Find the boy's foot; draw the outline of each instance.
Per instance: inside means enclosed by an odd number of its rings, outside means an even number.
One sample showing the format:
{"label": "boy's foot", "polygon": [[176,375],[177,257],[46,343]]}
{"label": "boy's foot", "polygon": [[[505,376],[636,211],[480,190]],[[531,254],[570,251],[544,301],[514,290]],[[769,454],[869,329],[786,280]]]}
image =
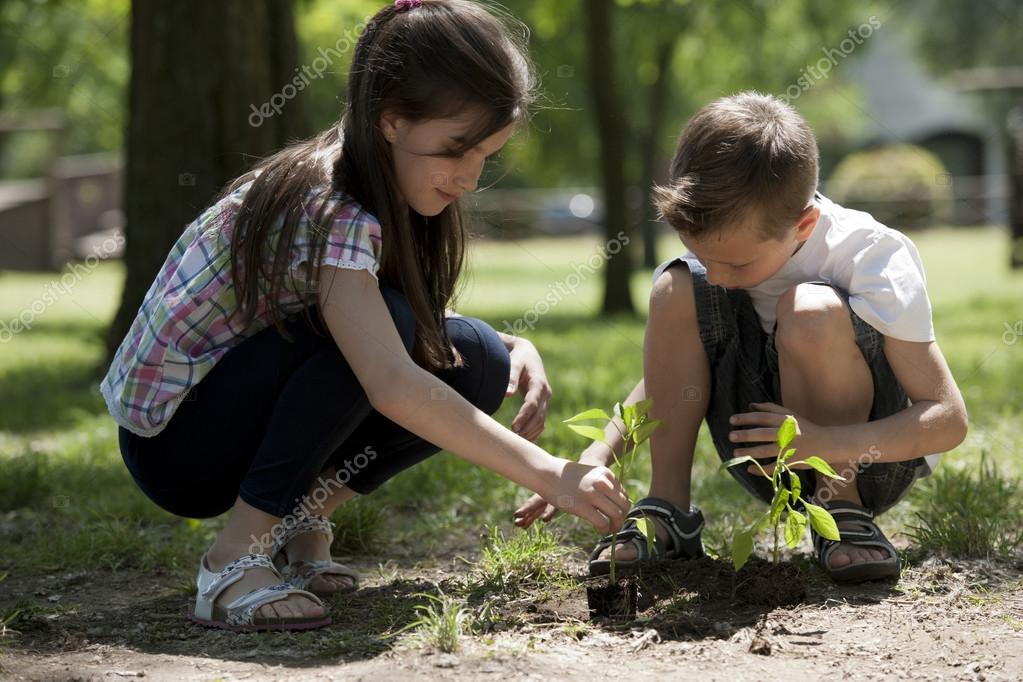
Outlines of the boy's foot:
{"label": "boy's foot", "polygon": [[901,562],[897,551],[875,522],[871,511],[856,502],[848,500],[831,500],[825,507],[834,518],[841,538],[840,542],[826,539],[811,530],[816,555],[821,566],[836,582],[853,582],[897,578],[901,571]]}
{"label": "boy's foot", "polygon": [[[299,595],[290,595],[286,598],[263,605],[254,612],[256,616],[269,619],[290,619],[323,617],[326,613],[325,608],[306,597]],[[281,582],[280,577],[268,569],[258,567],[246,570],[241,579],[225,588],[216,600],[216,604],[227,605],[235,599],[261,587],[275,585]],[[221,571],[232,561],[249,553],[250,549],[249,545],[234,547],[215,544],[209,550],[206,556],[207,568],[215,572]]]}
{"label": "boy's foot", "polygon": [[[607,535],[599,541],[590,556],[589,567],[590,575],[602,575],[610,572],[611,549],[613,540],[617,540],[615,547],[615,560],[616,570],[630,571],[645,563],[666,560],[681,560],[701,557],[704,553],[701,535],[704,524],[703,516],[699,509],[690,505],[689,510],[685,512],[669,501],[654,497],[647,497],[635,503],[629,513],[625,526],[615,536]],[[648,548],[647,537],[640,531],[638,520],[645,517],[654,523],[655,540],[652,549]]]}

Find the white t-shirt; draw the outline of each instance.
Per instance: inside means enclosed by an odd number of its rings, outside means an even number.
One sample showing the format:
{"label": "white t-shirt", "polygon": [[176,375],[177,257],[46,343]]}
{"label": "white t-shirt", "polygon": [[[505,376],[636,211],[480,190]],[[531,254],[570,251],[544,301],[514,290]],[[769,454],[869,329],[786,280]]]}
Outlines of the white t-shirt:
{"label": "white t-shirt", "polygon": [[[824,282],[848,293],[850,307],[865,321],[886,336],[906,341],[927,342],[935,340],[930,301],[927,293],[924,269],[918,252],[911,240],[899,231],[884,226],[867,213],[845,208],[818,194],[816,200],[822,214],[810,237],[773,277],[757,286],[747,290],[765,333],[772,333],[776,323],[776,308],[779,297],[786,291],[799,284],[809,282]],[[937,466],[940,455],[926,456],[931,471]],[[690,251],[682,259],[699,262]]]}

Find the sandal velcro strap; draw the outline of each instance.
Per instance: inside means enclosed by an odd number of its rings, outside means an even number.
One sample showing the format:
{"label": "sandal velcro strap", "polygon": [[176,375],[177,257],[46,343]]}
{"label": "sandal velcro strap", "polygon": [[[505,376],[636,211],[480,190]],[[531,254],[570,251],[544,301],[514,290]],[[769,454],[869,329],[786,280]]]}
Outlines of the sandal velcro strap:
{"label": "sandal velcro strap", "polygon": [[225,606],[226,613],[225,622],[230,625],[252,625],[255,610],[267,604],[284,599],[293,594],[302,594],[318,601],[314,596],[301,590],[296,589],[285,583],[281,583],[273,585],[266,586],[253,590],[239,597]]}
{"label": "sandal velcro strap", "polygon": [[322,574],[340,575],[350,577],[357,586],[363,577],[355,570],[345,565],[332,560],[317,560],[315,561],[298,561],[288,564],[281,572],[284,580],[293,586],[300,589],[306,589],[315,577]]}
{"label": "sandal velcro strap", "polygon": [[228,563],[222,570],[215,574],[214,579],[204,586],[200,585],[200,593],[203,598],[214,602],[221,592],[232,584],[242,579],[245,571],[251,568],[266,568],[279,576],[279,573],[268,556],[264,554],[247,554]]}
{"label": "sandal velcro strap", "polygon": [[[874,515],[870,510],[851,502],[841,501],[832,501],[825,507],[833,517],[839,530],[840,542],[825,538],[811,528],[811,534],[818,561],[823,569],[836,581],[851,582],[897,577],[901,569],[901,564],[895,547],[881,531],[874,520]],[[879,549],[888,554],[885,559],[853,563],[839,568],[833,568],[830,563],[830,556],[843,542],[856,546]],[[850,528],[850,524],[856,527]]]}
{"label": "sandal velcro strap", "polygon": [[270,553],[271,558],[275,558],[278,553],[294,538],[307,532],[320,532],[328,536],[328,545],[333,541],[333,532],[334,524],[326,518],[320,515],[305,515],[293,524],[284,524],[280,526],[282,531],[275,532]]}
{"label": "sandal velcro strap", "polygon": [[[705,524],[702,512],[692,504],[688,513],[682,511],[672,503],[657,497],[647,497],[635,503],[629,512],[623,529],[615,535],[603,536],[591,553],[589,564],[591,575],[605,574],[609,570],[610,560],[598,558],[613,542],[617,544],[632,544],[636,550],[636,558],[627,561],[617,560],[615,565],[627,568],[652,560],[683,559],[697,558],[705,554],[700,535]],[[637,526],[637,520],[646,517],[655,517],[663,523],[669,537],[666,542],[655,537],[653,541],[653,553],[649,551],[646,537]]]}

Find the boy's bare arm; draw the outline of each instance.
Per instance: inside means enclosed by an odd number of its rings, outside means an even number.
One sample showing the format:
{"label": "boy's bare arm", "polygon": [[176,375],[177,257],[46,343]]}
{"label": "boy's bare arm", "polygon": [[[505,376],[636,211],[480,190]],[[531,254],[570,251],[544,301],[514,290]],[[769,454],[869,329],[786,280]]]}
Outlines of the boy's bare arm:
{"label": "boy's bare arm", "polygon": [[[876,462],[904,461],[953,449],[964,440],[968,429],[968,415],[960,392],[936,342],[910,342],[886,337],[884,351],[895,376],[906,391],[912,403],[909,407],[888,417],[867,423],[839,426],[820,426],[800,418],[800,433],[793,445],[801,455],[817,455],[834,464],[856,463],[865,452]],[[735,415],[732,419],[738,442],[752,445],[735,451],[735,456],[749,455],[758,458],[769,458],[777,456],[777,446],[770,442],[787,409],[776,404],[756,405],[760,411]]]}
{"label": "boy's bare arm", "polygon": [[958,446],[965,438],[968,428],[968,416],[964,401],[937,342],[912,342],[886,337],[884,350],[892,370],[912,402],[910,407],[886,418],[860,425],[834,427],[834,437],[846,459],[853,460],[866,451],[874,453],[878,461],[905,461],[930,454],[946,452]]}

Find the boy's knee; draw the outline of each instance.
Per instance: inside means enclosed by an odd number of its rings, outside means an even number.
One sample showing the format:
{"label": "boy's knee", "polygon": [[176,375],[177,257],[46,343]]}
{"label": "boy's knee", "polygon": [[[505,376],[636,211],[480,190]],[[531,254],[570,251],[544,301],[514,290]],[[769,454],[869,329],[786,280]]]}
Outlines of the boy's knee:
{"label": "boy's knee", "polygon": [[396,328],[407,350],[411,352],[414,344],[416,328],[416,317],[411,305],[403,293],[396,289],[382,285],[379,289],[390,312]]}
{"label": "boy's knee", "polygon": [[783,293],[776,306],[777,324],[775,342],[778,349],[791,353],[799,353],[827,351],[832,348],[831,344],[846,338],[853,341],[853,331],[848,309],[840,294],[832,286],[804,283],[790,289]]}
{"label": "boy's knee", "polygon": [[469,375],[462,379],[469,379],[464,385],[471,387],[465,397],[479,409],[489,414],[495,413],[503,403],[510,376],[510,356],[502,340],[491,326],[479,319],[468,317],[457,317],[448,320],[448,333],[453,344],[462,356],[465,364],[461,370]]}

